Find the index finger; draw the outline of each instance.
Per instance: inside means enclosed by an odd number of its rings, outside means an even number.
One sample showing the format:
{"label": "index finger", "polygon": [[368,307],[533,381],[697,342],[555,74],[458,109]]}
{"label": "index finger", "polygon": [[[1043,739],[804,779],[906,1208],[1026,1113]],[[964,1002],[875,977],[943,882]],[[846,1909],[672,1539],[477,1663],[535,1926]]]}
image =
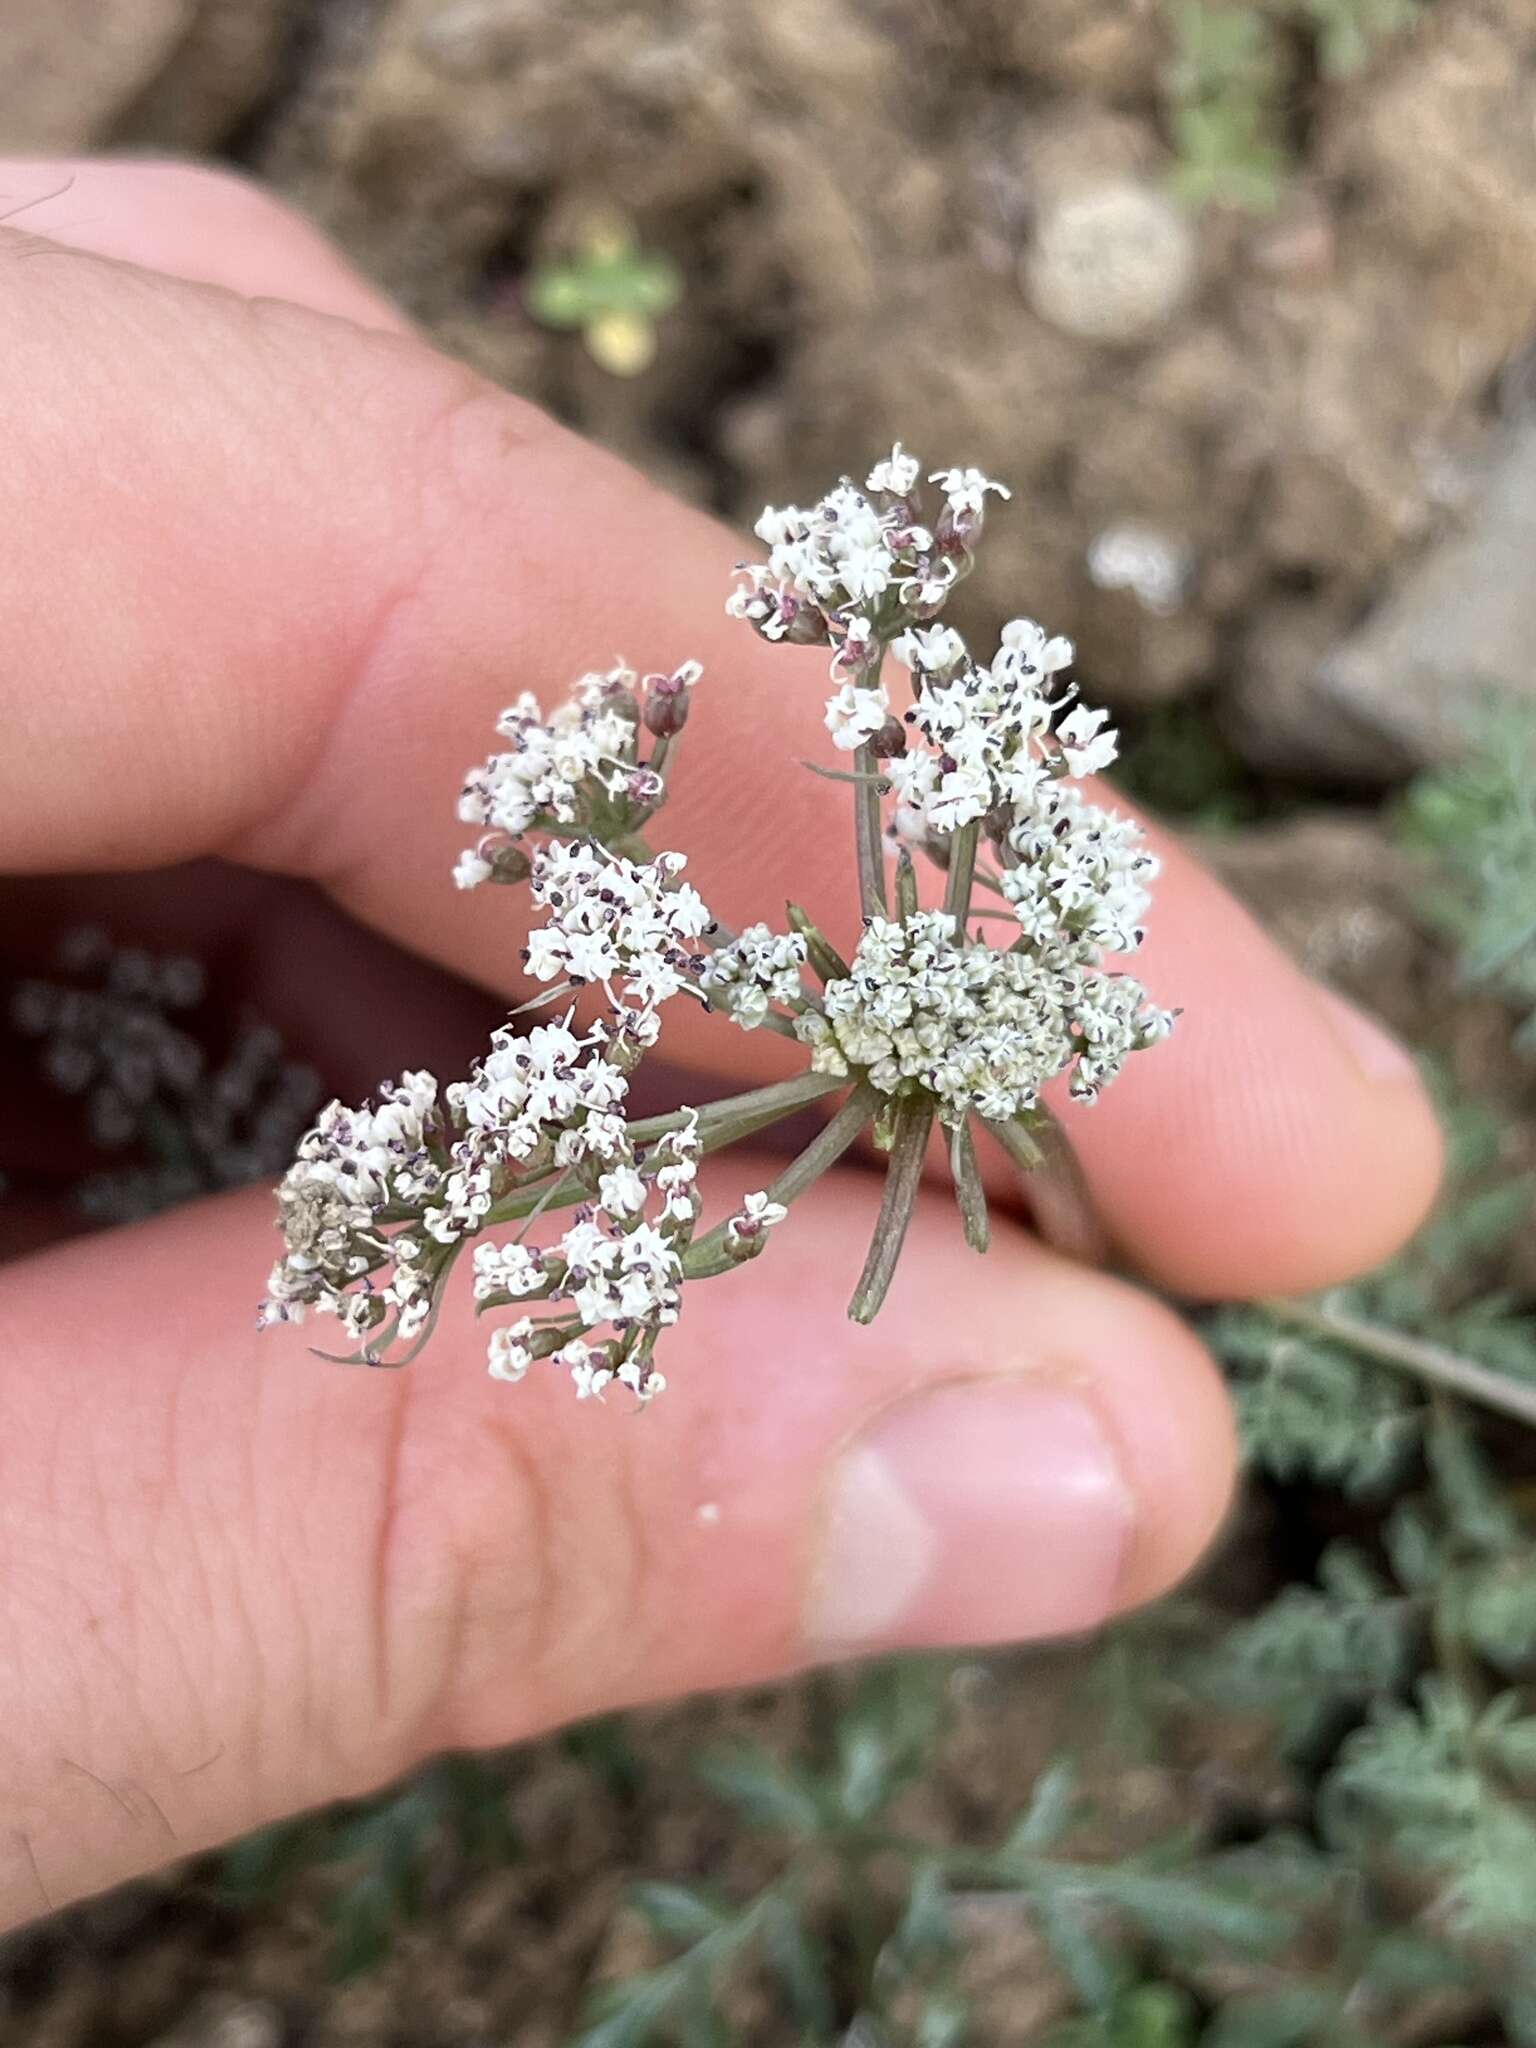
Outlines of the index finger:
{"label": "index finger", "polygon": [[[0,686],[13,735],[0,792],[0,864],[26,868],[161,864],[207,850],[320,880],[361,917],[443,963],[504,990],[515,986],[518,935],[509,918],[446,884],[458,837],[450,812],[465,766],[485,750],[497,710],[524,687],[554,702],[574,675],[619,653],[642,668],[705,662],[667,829],[713,908],[730,923],[775,914],[791,892],[836,930],[855,914],[844,793],[794,765],[817,744],[824,675],[815,651],[764,647],[720,610],[739,543],[539,414],[415,343],[289,305],[249,300],[10,235],[0,245],[10,288],[0,299],[0,341],[28,407],[14,418],[0,488],[11,596],[0,624]],[[1321,1284],[1381,1257],[1416,1223],[1436,1181],[1439,1144],[1408,1062],[1332,1009],[1196,866],[1168,845],[1145,972],[1157,1001],[1185,1009],[1182,1030],[1073,1125],[1102,1212],[1133,1258],[1161,1279],[1202,1294]],[[771,1043],[683,1013],[668,1036],[676,1057],[756,1075],[781,1055]]]}

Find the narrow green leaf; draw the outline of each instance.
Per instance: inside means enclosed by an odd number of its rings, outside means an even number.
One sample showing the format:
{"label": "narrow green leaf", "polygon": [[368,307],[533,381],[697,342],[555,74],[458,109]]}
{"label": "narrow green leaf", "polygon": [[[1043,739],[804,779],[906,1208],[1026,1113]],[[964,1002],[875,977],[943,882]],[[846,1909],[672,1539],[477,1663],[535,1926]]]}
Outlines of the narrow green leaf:
{"label": "narrow green leaf", "polygon": [[1077,1769],[1071,1758],[1062,1757],[1051,1762],[1035,1780],[1027,1809],[1010,1831],[1004,1847],[1009,1855],[1029,1855],[1050,1847],[1059,1839],[1072,1819],[1077,1800]]}
{"label": "narrow green leaf", "polygon": [[734,1918],[729,1906],[700,1887],[665,1881],[643,1881],[631,1887],[628,1896],[636,1908],[665,1939],[686,1948],[717,1932]]}
{"label": "narrow green leaf", "polygon": [[798,1905],[787,1899],[774,1899],[764,1918],[762,1941],[763,1957],[783,1987],[791,2012],[801,2028],[817,2039],[832,2037],[837,2021],[836,2004],[831,1987],[830,1960],[824,1943],[805,1928]]}
{"label": "narrow green leaf", "polygon": [[798,1775],[755,1745],[744,1744],[707,1751],[695,1768],[703,1784],[735,1808],[742,1817],[755,1826],[803,1837],[820,1831],[824,1818],[813,1791]]}

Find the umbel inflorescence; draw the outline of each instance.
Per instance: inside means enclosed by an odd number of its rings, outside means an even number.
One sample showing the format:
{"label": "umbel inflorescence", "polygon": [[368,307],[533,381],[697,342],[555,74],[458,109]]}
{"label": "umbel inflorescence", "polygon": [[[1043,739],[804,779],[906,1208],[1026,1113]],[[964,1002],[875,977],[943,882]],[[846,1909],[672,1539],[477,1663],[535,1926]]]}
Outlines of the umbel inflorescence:
{"label": "umbel inflorescence", "polygon": [[[689,1285],[757,1257],[794,1199],[866,1132],[887,1159],[882,1209],[849,1313],[870,1321],[889,1287],[935,1125],[945,1130],[967,1240],[984,1250],[988,1224],[972,1129],[978,1124],[1026,1166],[1039,1160],[1046,1084],[1061,1078],[1086,1103],[1173,1023],[1109,957],[1136,952],[1157,864],[1133,822],[1093,803],[1076,783],[1115,759],[1115,736],[1065,679],[1073,648],[1025,618],[1007,624],[991,662],[981,663],[939,614],[974,560],[989,498],[1009,493],[974,469],[922,470],[898,444],[859,487],[845,479],[813,506],[766,510],[756,529],[769,555],[745,567],[726,608],[768,640],[827,648],[831,682],[825,718],[851,797],[863,926],[849,957],[796,904],[785,923],[727,931],[685,878],[685,856],[650,845],[701,674],[697,663],[641,678],[624,666],[585,676],[550,714],[526,692],[498,721],[503,747],[467,776],[459,815],[478,835],[453,872],[461,889],[493,882],[527,888],[533,921],[522,958],[550,1020],[500,1029],[467,1079],[443,1088],[430,1073],[409,1073],[357,1110],[332,1102],[305,1138],[277,1193],[284,1251],[271,1276],[263,1323],[336,1315],[362,1363],[405,1363],[428,1337],[454,1266],[468,1247],[477,1310],[507,1312],[488,1340],[491,1374],[516,1381],[541,1359],[564,1369],[583,1399],[620,1382],[644,1403],[665,1386],[654,1354]],[[642,1119],[629,1115],[629,1081],[677,999],[704,1005],[741,1030],[772,1029],[806,1048],[803,1074],[731,1099]],[[834,1095],[842,1101],[805,1150],[735,1212],[701,1230],[700,1158]],[[923,905],[916,856],[941,878]]]}

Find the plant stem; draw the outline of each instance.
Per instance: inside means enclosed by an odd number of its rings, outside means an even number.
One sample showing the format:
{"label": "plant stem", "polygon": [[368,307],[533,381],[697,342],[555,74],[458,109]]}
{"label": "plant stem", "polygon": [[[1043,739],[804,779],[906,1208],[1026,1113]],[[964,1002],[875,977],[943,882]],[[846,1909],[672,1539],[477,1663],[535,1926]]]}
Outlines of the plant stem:
{"label": "plant stem", "polygon": [[1427,1340],[1413,1338],[1311,1302],[1267,1297],[1259,1305],[1276,1320],[1347,1346],[1376,1361],[1408,1370],[1428,1383],[1536,1428],[1536,1388]]}
{"label": "plant stem", "polygon": [[[789,1079],[703,1106],[697,1113],[701,1146],[706,1153],[717,1151],[746,1138],[845,1086],[844,1078],[807,1072]],[[562,1208],[589,1198],[590,1191],[573,1175],[517,1189],[488,1211],[482,1229],[525,1218],[538,1206],[547,1209]],[[678,1110],[639,1120],[628,1126],[632,1141],[650,1143],[687,1124],[689,1111]]]}
{"label": "plant stem", "polygon": [[[868,1082],[860,1082],[820,1132],[766,1188],[769,1199],[787,1206],[803,1193],[847,1151],[870,1120],[880,1096]],[[691,1246],[684,1256],[684,1278],[711,1277],[734,1269],[742,1261],[727,1249],[728,1222],[716,1226]]]}
{"label": "plant stem", "polygon": [[896,1104],[893,1138],[881,1206],[866,1263],[848,1308],[850,1318],[865,1325],[872,1321],[882,1304],[892,1279],[917,1198],[934,1111],[930,1098],[910,1097]]}
{"label": "plant stem", "polygon": [[875,758],[867,744],[858,748],[855,755],[855,771],[862,779],[855,791],[855,828],[857,861],[862,913],[865,918],[888,915],[879,786],[875,773]]}
{"label": "plant stem", "polygon": [[1054,1115],[1041,1104],[1031,1114],[1028,1122],[1021,1118],[1002,1123],[984,1120],[985,1126],[1029,1179],[1029,1198],[1039,1234],[1056,1249],[1079,1259],[1102,1259],[1110,1249],[1096,1213],[1088,1184],[1067,1135]]}
{"label": "plant stem", "polygon": [[819,928],[798,903],[787,903],[786,908],[789,925],[806,941],[808,963],[824,984],[834,980],[848,978],[850,967]]}
{"label": "plant stem", "polygon": [[963,932],[969,910],[973,881],[975,876],[980,832],[980,820],[962,826],[954,835],[951,842],[943,909],[955,918],[958,929]]}
{"label": "plant stem", "polygon": [[989,1243],[989,1221],[985,1191],[981,1180],[968,1120],[954,1125],[950,1133],[950,1160],[957,1201],[961,1214],[966,1242],[975,1251],[985,1253]]}
{"label": "plant stem", "polygon": [[898,919],[904,923],[910,922],[918,913],[919,899],[915,869],[909,851],[903,846],[898,856],[896,867],[895,895]]}
{"label": "plant stem", "polygon": [[[806,1071],[791,1078],[704,1105],[697,1113],[706,1150],[713,1150],[746,1137],[844,1087],[844,1077]],[[629,1126],[631,1136],[644,1144],[682,1126],[688,1121],[688,1111],[672,1111],[636,1121]]]}
{"label": "plant stem", "polygon": [[1032,1173],[1044,1163],[1045,1154],[1026,1125],[1016,1119],[1005,1121],[983,1119],[984,1127],[999,1143],[1023,1173]]}

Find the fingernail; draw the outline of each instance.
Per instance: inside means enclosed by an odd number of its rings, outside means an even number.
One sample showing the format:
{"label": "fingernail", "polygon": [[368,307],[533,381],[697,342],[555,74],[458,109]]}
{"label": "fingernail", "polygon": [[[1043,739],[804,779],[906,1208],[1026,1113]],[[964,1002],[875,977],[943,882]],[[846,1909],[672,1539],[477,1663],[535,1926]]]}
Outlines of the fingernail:
{"label": "fingernail", "polygon": [[1075,1633],[1102,1623],[1112,1611],[1133,1521],[1133,1501],[1108,1438],[1091,1410],[1069,1390],[1043,1381],[1014,1379],[949,1385],[893,1407],[843,1453],[831,1479],[807,1621],[812,1640],[824,1651],[880,1646],[981,1644]]}
{"label": "fingernail", "polygon": [[1416,1065],[1410,1053],[1379,1023],[1353,1004],[1330,989],[1320,987],[1318,994],[1335,1032],[1366,1078],[1373,1083],[1399,1083],[1418,1074]]}

